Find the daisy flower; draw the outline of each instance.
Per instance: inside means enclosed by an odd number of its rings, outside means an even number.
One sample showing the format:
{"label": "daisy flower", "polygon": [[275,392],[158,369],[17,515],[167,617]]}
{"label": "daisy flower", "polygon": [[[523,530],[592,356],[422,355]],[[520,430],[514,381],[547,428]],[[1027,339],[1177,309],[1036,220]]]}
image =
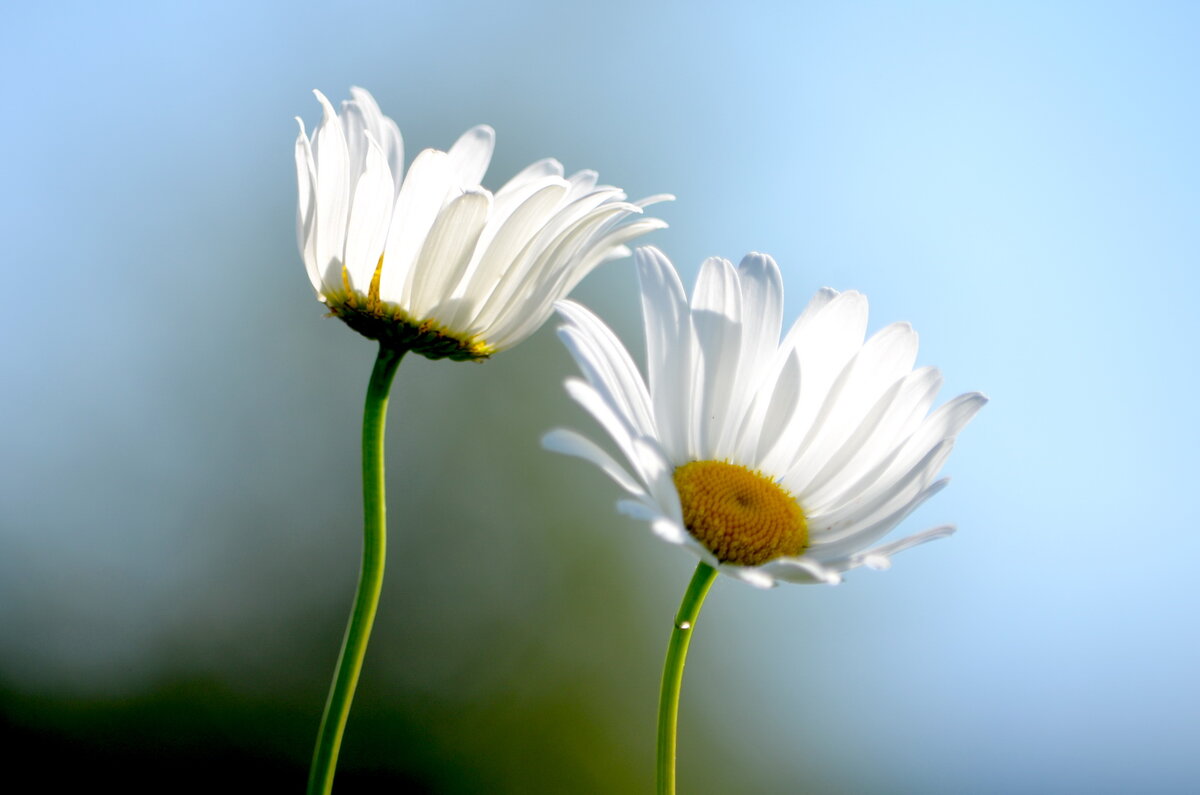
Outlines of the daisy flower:
{"label": "daisy flower", "polygon": [[619,449],[627,466],[575,431],[558,429],[544,437],[546,448],[590,460],[627,492],[618,509],[647,523],[662,540],[687,548],[711,568],[763,588],[779,582],[837,583],[843,572],[861,565],[886,569],[892,554],[954,531],[946,525],[879,546],[874,545],[948,481],[936,479],[960,431],[987,401],[980,392],[961,395],[930,411],[943,379],[934,367],[914,368],[918,336],[906,322],[889,325],[865,340],[868,303],[862,294],[824,289],[817,293],[781,341],[783,292],[779,268],[768,255],[749,253],[736,268],[727,260],[712,257],[703,264],[690,303],[672,264],[659,250],[647,247],[634,255],[641,285],[649,377],[644,379],[621,342],[592,312],[565,300],[557,306],[566,323],[558,332],[586,378],[567,381],[568,393],[596,419]]}
{"label": "daisy flower", "polygon": [[645,205],[671,197],[658,196],[631,203],[620,189],[597,184],[598,174],[584,170],[564,179],[562,165],[550,158],[527,166],[494,194],[480,185],[492,157],[495,132],[483,124],[465,132],[447,152],[430,149],[418,153],[405,173],[401,132],[364,89],[353,88],[339,115],[323,94],[315,92],[324,116],[310,139],[301,120],[295,151],[299,190],[297,225],[298,244],[315,292],[332,314],[380,345],[364,402],[362,445],[364,525],[363,559],[353,607],[318,730],[309,779],[309,795],[326,795],[331,791],[338,755],[380,596],[385,564],[386,537],[384,435],[390,389],[401,360],[411,350],[432,359],[481,360],[519,343],[538,329],[565,295],[598,264],[630,254],[625,242],[666,224],[656,218],[639,218]]}
{"label": "daisy flower", "polygon": [[370,93],[355,87],[339,114],[321,92],[314,92],[325,114],[310,139],[301,120],[295,150],[299,190],[297,229],[299,246],[313,287],[330,312],[367,337],[399,349],[416,351],[431,358],[484,359],[529,337],[552,314],[553,306],[599,263],[629,255],[625,242],[666,224],[652,217],[623,223],[648,204],[671,197],[658,196],[631,203],[620,189],[597,184],[597,172],[584,170],[564,179],[562,164],[551,158],[532,163],[493,194],[480,184],[492,156],[495,133],[485,124],[466,131],[448,151],[428,149],[418,153],[405,173],[402,137],[395,122],[383,115]]}

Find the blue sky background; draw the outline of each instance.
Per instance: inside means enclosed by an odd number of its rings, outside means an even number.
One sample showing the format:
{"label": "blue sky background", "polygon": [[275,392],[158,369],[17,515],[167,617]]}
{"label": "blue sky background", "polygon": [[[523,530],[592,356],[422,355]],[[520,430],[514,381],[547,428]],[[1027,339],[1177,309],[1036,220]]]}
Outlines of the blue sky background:
{"label": "blue sky background", "polygon": [[[783,266],[791,319],[820,285],[866,292],[874,328],[909,319],[923,336],[920,362],[943,368],[946,397],[978,388],[993,397],[949,459],[955,483],[904,525],[910,531],[953,520],[958,535],[900,557],[889,574],[857,573],[839,588],[783,587],[767,593],[721,581],[710,597],[688,666],[681,733],[681,779],[688,792],[1183,792],[1195,787],[1199,708],[1195,488],[1198,275],[1200,11],[1190,3],[358,3],[63,4],[6,9],[0,31],[0,85],[6,98],[0,226],[8,243],[0,494],[0,683],[9,724],[57,736],[54,719],[18,709],[21,699],[133,699],[183,677],[215,681],[255,703],[273,698],[299,705],[295,739],[261,741],[285,757],[305,758],[357,564],[357,422],[372,346],[320,316],[294,245],[293,115],[316,121],[315,87],[340,100],[352,84],[366,86],[402,127],[408,151],[449,145],[464,128],[486,121],[499,132],[489,187],[548,154],[640,196],[673,191],[679,199],[657,211],[672,227],[653,236],[690,282],[704,256],[767,251]],[[536,438],[554,424],[591,427],[560,389],[573,368],[549,329],[483,367],[406,361],[391,414],[392,560],[377,644],[363,685],[380,714],[412,718],[446,768],[471,764],[494,791],[537,791],[536,760],[557,758],[580,791],[649,786],[654,693],[669,620],[693,562],[609,509],[617,493],[597,472],[539,451]],[[633,271],[625,261],[592,276],[579,291],[637,351],[641,346]],[[426,782],[440,782],[383,734],[347,764],[392,766]],[[489,757],[502,733],[512,747]]]}

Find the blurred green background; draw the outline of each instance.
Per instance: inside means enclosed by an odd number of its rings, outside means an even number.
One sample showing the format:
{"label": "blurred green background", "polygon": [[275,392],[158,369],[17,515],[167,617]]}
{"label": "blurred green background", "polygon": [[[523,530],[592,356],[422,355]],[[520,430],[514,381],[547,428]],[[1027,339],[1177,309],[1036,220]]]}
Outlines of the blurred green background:
{"label": "blurred green background", "polygon": [[[672,228],[652,235],[690,282],[704,256],[769,251],[784,267],[790,321],[818,286],[862,289],[872,300],[872,328],[909,319],[924,336],[920,362],[944,368],[947,396],[980,388],[994,398],[948,463],[956,482],[903,526],[908,533],[953,520],[959,535],[901,556],[890,573],[855,572],[843,586],[759,590],[718,581],[691,649],[680,725],[681,793],[1189,792],[1198,780],[1197,510],[1193,502],[1199,432],[1189,402],[1197,387],[1198,7],[1188,3],[259,3],[13,4],[0,13],[0,84],[6,99],[0,225],[6,243],[0,498],[0,738],[9,773],[33,774],[44,792],[113,784],[126,791],[300,791],[358,567],[358,417],[374,348],[321,313],[295,248],[294,114],[316,122],[315,86],[338,102],[353,83],[367,87],[402,127],[409,156],[484,121],[499,131],[489,188],[545,155],[642,196],[666,190],[680,199],[655,210]],[[541,452],[537,438],[556,424],[592,429],[560,388],[572,365],[549,328],[483,366],[408,359],[399,372],[388,431],[391,548],[382,606],[342,755],[338,792],[638,793],[651,791],[656,685],[671,617],[694,562],[611,509],[618,491],[590,466]],[[637,352],[641,345],[635,279],[625,260],[594,274],[578,291]]]}

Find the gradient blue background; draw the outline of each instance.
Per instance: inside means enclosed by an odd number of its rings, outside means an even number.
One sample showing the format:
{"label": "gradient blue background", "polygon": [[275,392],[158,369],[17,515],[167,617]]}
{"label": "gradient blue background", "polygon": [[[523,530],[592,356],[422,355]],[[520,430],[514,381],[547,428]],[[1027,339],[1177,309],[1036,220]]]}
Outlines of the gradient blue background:
{"label": "gradient blue background", "polygon": [[[712,592],[688,662],[680,740],[681,792],[1190,792],[1199,786],[1196,455],[1198,188],[1200,13],[1193,3],[599,3],[358,3],[67,4],[9,7],[0,25],[5,283],[0,498],[0,723],[16,763],[68,777],[66,758],[103,777],[120,765],[132,791],[201,782],[212,765],[272,792],[298,790],[357,568],[357,424],[372,346],[320,314],[294,246],[293,115],[316,122],[315,86],[337,101],[363,84],[401,125],[410,155],[484,121],[499,131],[489,188],[543,155],[599,173],[636,197],[668,190],[680,198],[656,210],[672,227],[653,236],[690,282],[704,256],[767,251],[784,267],[789,320],[820,285],[863,290],[872,301],[872,328],[907,319],[923,334],[920,362],[943,368],[947,396],[980,388],[994,400],[964,433],[947,469],[956,482],[905,524],[907,532],[954,520],[960,534],[900,557],[891,573],[857,572],[838,588],[784,587],[766,593],[724,580]],[[483,367],[409,360],[400,371],[389,431],[392,543],[385,599],[344,754],[343,791],[637,792],[650,789],[654,700],[666,628],[693,561],[610,509],[617,490],[595,470],[539,451],[537,437],[552,425],[592,426],[559,387],[573,366],[549,329]],[[632,267],[621,261],[592,276],[575,295],[595,307],[637,352],[641,344]]]}

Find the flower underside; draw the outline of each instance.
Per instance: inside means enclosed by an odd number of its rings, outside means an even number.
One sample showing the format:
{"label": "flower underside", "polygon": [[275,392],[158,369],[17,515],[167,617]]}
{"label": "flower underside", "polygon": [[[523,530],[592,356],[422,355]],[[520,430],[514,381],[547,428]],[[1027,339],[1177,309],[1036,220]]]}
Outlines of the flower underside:
{"label": "flower underside", "polygon": [[720,562],[746,566],[757,566],[779,557],[800,555],[808,544],[806,517],[795,499],[777,483],[760,473],[739,465],[713,460],[689,462],[674,469],[673,479],[680,498],[685,526],[690,533],[717,557]]}
{"label": "flower underside", "polygon": [[397,304],[383,301],[379,298],[379,283],[383,260],[381,256],[366,295],[351,288],[346,267],[342,269],[343,289],[334,291],[327,291],[324,296],[330,315],[339,318],[357,332],[386,346],[406,352],[414,352],[431,359],[483,361],[496,351],[482,339],[453,331],[432,320],[414,318]]}

